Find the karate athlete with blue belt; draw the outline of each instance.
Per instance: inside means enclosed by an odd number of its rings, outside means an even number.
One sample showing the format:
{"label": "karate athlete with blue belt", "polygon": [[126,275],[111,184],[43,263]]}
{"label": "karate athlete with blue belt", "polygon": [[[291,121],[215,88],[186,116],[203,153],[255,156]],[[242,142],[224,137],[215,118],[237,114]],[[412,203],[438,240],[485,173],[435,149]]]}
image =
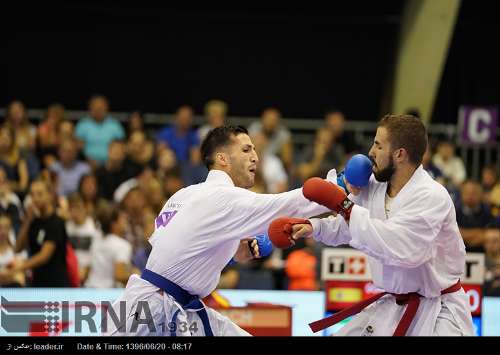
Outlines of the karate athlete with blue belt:
{"label": "karate athlete with blue belt", "polygon": [[[250,236],[258,236],[264,234],[272,220],[283,215],[297,215],[306,218],[328,212],[329,209],[305,198],[301,188],[278,194],[258,194],[248,190],[254,183],[258,160],[255,148],[245,127],[224,126],[211,130],[202,144],[201,151],[204,162],[210,171],[205,182],[181,189],[168,200],[156,220],[156,228],[149,240],[153,248],[142,276],[131,275],[124,292],[108,312],[101,327],[104,335],[194,335],[198,336],[227,335],[250,335],[229,319],[203,304],[200,299],[210,294],[217,286],[221,272],[240,248],[246,248],[248,244],[241,241]],[[268,236],[261,236],[250,241],[252,252],[258,256],[270,252]],[[120,319],[120,311],[125,314]]]}

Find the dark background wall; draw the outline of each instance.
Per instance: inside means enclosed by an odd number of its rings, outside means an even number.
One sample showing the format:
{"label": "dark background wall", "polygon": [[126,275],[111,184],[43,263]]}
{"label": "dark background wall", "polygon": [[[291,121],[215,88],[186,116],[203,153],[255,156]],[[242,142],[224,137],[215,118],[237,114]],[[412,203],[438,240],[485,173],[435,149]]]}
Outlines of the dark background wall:
{"label": "dark background wall", "polygon": [[463,0],[457,24],[451,45],[434,111],[433,121],[456,122],[458,113],[458,107],[463,104],[480,105],[493,105],[500,106],[500,53],[498,49],[500,42],[500,29],[499,8],[498,2],[486,1]]}
{"label": "dark background wall", "polygon": [[[139,109],[151,112],[171,112],[182,103],[192,104],[199,113],[205,101],[214,98],[220,98],[230,103],[230,115],[257,116],[264,107],[274,105],[280,108],[286,117],[320,117],[326,108],[338,105],[353,119],[372,120],[379,117],[387,81],[392,67],[404,1],[363,2],[357,1],[322,9],[285,8],[216,9],[210,8],[187,9],[110,4],[104,5],[90,5],[78,2],[49,9],[41,7],[7,15],[5,53],[2,65],[5,70],[6,85],[2,88],[0,107],[15,97],[24,100],[29,107],[41,108],[54,101],[60,101],[71,109],[85,109],[89,94],[98,92],[109,96],[113,110],[122,111]],[[470,50],[476,47],[491,45],[499,24],[477,26],[483,15],[482,7],[469,0],[464,0],[457,31],[454,38],[435,110],[435,118],[441,121],[454,121],[458,104],[465,102],[499,103],[499,84],[497,66],[500,56]]]}
{"label": "dark background wall", "polygon": [[328,106],[340,106],[353,117],[368,119],[377,116],[384,81],[392,59],[402,1],[392,1],[385,4],[387,15],[381,18],[379,6],[368,6],[359,12],[359,4],[345,5],[327,9],[239,9],[229,10],[201,9],[197,10],[109,5],[102,7],[86,5],[68,5],[46,16],[52,20],[44,23],[33,17],[28,29],[17,26],[9,31],[7,43],[8,52],[13,54],[6,58],[8,90],[2,101],[15,97],[23,99],[32,107],[44,107],[53,100],[60,100],[70,108],[84,109],[89,93],[98,92],[108,95],[114,110],[142,109],[151,112],[171,112],[182,103],[192,104],[200,112],[205,102],[212,98],[220,98],[229,102],[231,115],[258,115],[265,106],[277,105],[287,117],[319,117]]}

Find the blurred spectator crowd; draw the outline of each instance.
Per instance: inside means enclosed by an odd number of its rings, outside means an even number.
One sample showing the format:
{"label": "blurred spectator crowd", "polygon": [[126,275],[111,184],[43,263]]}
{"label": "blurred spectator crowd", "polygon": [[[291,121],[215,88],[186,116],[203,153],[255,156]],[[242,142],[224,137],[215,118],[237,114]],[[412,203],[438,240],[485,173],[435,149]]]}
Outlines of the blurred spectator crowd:
{"label": "blurred spectator crowd", "polygon": [[[123,287],[131,273],[140,273],[145,266],[151,248],[147,240],[155,228],[154,221],[167,199],[184,186],[203,182],[208,172],[201,162],[199,145],[210,129],[227,123],[228,104],[219,100],[208,101],[204,107],[205,124],[197,127],[193,124],[194,112],[190,106],[179,106],[173,123],[155,131],[147,130],[141,112],[132,112],[124,125],[111,115],[107,98],[101,95],[90,97],[87,115],[75,121],[68,118],[64,106],[57,103],[49,106],[43,119],[36,126],[28,120],[26,107],[21,101],[13,101],[8,105],[5,116],[0,122],[0,287],[85,287],[100,288]],[[323,125],[318,129],[312,142],[299,151],[294,146],[292,133],[282,122],[278,108],[266,108],[260,118],[247,127],[261,159],[253,191],[260,193],[280,193],[300,186],[310,176],[325,176],[332,167],[341,170],[348,159],[355,153],[366,153],[372,142],[358,142],[354,135],[344,129],[346,120],[342,112],[334,109],[326,112]],[[432,143],[424,157],[423,166],[431,176],[447,188],[455,203],[457,220],[468,251],[485,253],[487,266],[485,294],[500,296],[500,187],[498,165],[483,167],[480,181],[469,179],[462,159],[457,155],[454,143],[446,139]],[[307,238],[288,250],[276,250],[268,257],[243,264],[228,266],[222,274],[219,288],[321,290],[320,273],[322,245]]]}

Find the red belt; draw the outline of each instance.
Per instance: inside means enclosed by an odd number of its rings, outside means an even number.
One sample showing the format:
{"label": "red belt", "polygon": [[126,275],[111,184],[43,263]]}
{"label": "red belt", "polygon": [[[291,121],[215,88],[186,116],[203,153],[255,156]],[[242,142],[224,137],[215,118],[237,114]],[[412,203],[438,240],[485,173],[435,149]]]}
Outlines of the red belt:
{"label": "red belt", "polygon": [[[404,336],[409,328],[417,312],[420,302],[421,295],[417,293],[399,294],[395,294],[387,292],[383,292],[373,296],[333,315],[309,324],[311,330],[315,333],[333,325],[347,318],[356,314],[380,298],[388,294],[390,294],[394,296],[398,305],[408,305],[393,335],[394,336]],[[452,293],[458,291],[462,288],[460,280],[458,280],[457,283],[442,291],[441,290],[441,295]]]}

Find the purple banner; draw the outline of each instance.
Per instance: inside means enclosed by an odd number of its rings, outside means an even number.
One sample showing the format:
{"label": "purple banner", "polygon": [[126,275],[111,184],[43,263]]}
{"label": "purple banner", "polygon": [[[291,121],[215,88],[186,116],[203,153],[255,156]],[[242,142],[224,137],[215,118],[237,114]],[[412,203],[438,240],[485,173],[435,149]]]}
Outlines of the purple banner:
{"label": "purple banner", "polygon": [[464,143],[477,144],[481,144],[494,143],[496,139],[496,132],[498,121],[498,111],[496,107],[461,106],[459,112],[459,126],[460,132],[459,132],[460,141]]}

